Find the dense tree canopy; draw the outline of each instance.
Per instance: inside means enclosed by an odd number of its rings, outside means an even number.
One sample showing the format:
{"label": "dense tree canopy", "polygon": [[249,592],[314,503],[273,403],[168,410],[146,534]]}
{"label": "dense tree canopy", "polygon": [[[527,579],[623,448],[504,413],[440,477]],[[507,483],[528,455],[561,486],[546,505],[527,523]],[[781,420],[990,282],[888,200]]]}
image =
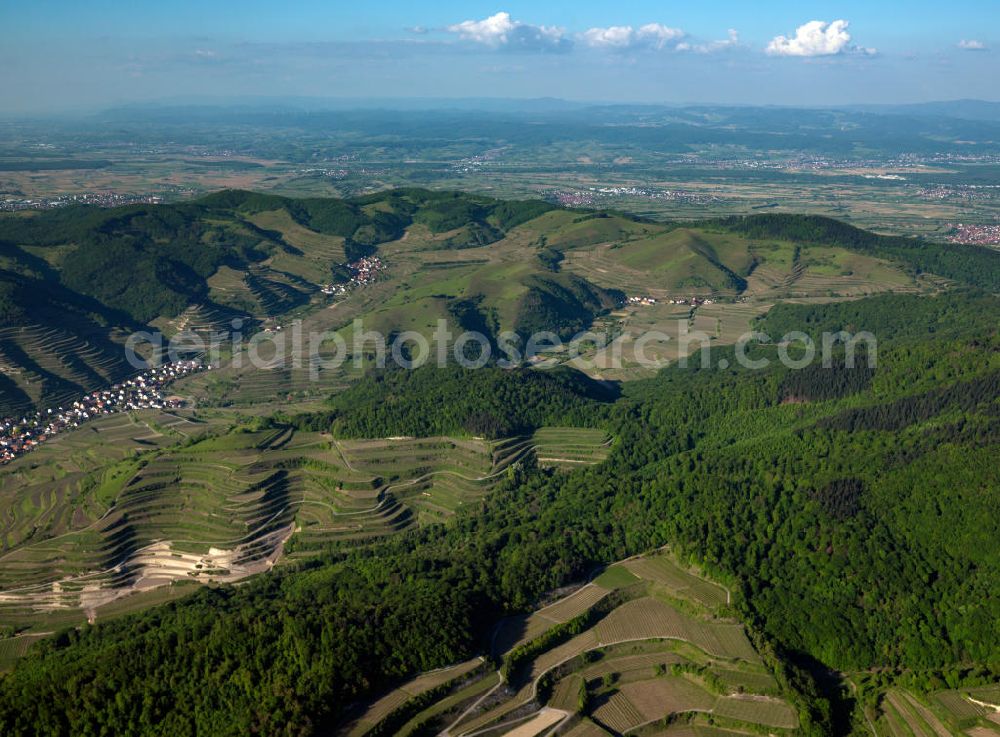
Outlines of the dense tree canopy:
{"label": "dense tree canopy", "polygon": [[[617,438],[610,459],[599,466],[564,474],[522,466],[481,502],[444,525],[432,525],[368,546],[332,549],[315,561],[263,576],[237,588],[204,589],[174,604],[61,636],[39,647],[0,683],[0,729],[5,734],[309,734],[341,717],[348,705],[417,671],[456,661],[478,650],[497,615],[530,607],[544,591],[585,577],[592,567],[668,543],[738,588],[737,606],[776,646],[840,669],[887,667],[959,678],[968,666],[1000,675],[1000,601],[993,595],[1000,572],[997,508],[1000,503],[1000,423],[996,381],[1000,340],[996,331],[997,301],[981,298],[974,309],[989,307],[994,329],[958,332],[945,341],[901,336],[882,345],[878,368],[816,367],[806,379],[777,366],[764,371],[668,369],[652,380],[633,384],[611,405],[587,381],[559,375],[431,370],[374,376],[338,398],[317,421],[345,434],[429,434],[479,430],[466,424],[480,412],[494,419],[498,432],[553,422],[602,425]],[[888,319],[885,300],[854,303],[855,317]],[[838,323],[841,305],[809,309],[817,324]],[[940,385],[932,392],[911,379],[916,370]],[[929,312],[917,335],[937,318]]]}

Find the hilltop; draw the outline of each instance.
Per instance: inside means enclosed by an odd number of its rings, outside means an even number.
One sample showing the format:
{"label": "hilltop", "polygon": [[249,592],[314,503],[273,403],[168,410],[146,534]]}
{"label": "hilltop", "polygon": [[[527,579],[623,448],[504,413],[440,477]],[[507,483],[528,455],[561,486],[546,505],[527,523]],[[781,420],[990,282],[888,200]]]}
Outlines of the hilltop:
{"label": "hilltop", "polygon": [[[399,188],[348,200],[296,198],[229,190],[187,203],[100,208],[79,206],[43,212],[22,212],[0,217],[0,361],[3,367],[0,415],[51,407],[120,379],[130,371],[120,347],[125,334],[146,326],[165,331],[228,332],[235,318],[248,328],[275,326],[297,317],[318,330],[343,329],[357,316],[386,335],[409,329],[428,334],[441,319],[495,337],[507,329],[524,335],[545,329],[565,338],[593,326],[633,334],[653,326],[674,333],[681,318],[725,341],[745,330],[751,318],[781,299],[831,299],[886,291],[929,291],[951,281],[996,291],[998,252],[981,248],[956,249],[907,238],[878,236],[826,218],[785,215],[762,215],[699,223],[659,223],[612,212],[567,210],[539,201],[511,202],[454,192]],[[350,264],[378,255],[380,270],[369,289],[352,292],[330,286],[352,281]],[[647,310],[622,309],[627,297],[638,296],[657,306]],[[287,391],[303,391],[297,376],[278,382]],[[691,298],[717,305],[692,312]],[[232,401],[231,394],[215,392],[213,401]],[[631,378],[626,369],[605,378]],[[195,388],[204,401],[213,392]],[[231,382],[256,380],[239,374]]]}

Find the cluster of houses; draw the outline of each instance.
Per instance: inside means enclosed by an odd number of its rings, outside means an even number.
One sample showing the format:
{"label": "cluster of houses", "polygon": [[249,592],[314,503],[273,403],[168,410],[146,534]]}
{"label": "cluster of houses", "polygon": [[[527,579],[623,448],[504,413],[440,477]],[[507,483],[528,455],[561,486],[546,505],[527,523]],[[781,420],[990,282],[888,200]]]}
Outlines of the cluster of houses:
{"label": "cluster of houses", "polygon": [[328,295],[342,295],[347,293],[351,288],[370,284],[377,280],[380,274],[386,268],[384,263],[378,256],[369,256],[345,265],[352,275],[348,282],[337,284],[326,284],[321,287],[322,293]]}
{"label": "cluster of houses", "polygon": [[112,192],[96,192],[48,197],[25,198],[21,197],[0,199],[0,211],[10,211],[42,209],[54,209],[76,204],[93,205],[104,207],[115,207],[134,204],[160,204],[164,201],[160,195],[142,194],[123,194]]}
{"label": "cluster of houses", "polygon": [[[665,300],[667,304],[684,305],[696,306],[713,304],[712,298],[703,298],[694,296],[689,298],[678,298]],[[656,305],[658,301],[656,298],[649,296],[631,296],[626,299],[629,304],[634,304],[646,306]]]}
{"label": "cluster of houses", "polygon": [[182,402],[181,398],[165,396],[163,391],[168,383],[205,367],[199,360],[183,360],[152,368],[108,389],[92,392],[67,407],[52,408],[19,418],[5,418],[0,421],[0,465],[9,462],[62,432],[79,426],[86,421],[105,415],[142,409],[177,408]]}
{"label": "cluster of houses", "polygon": [[628,186],[609,186],[607,187],[591,187],[586,190],[568,191],[554,191],[549,194],[549,198],[561,205],[571,207],[585,207],[595,205],[610,199],[642,199],[661,200],[691,204],[707,204],[721,200],[718,196],[680,189],[664,189]]}
{"label": "cluster of houses", "polygon": [[982,225],[962,224],[952,225],[953,233],[947,238],[950,243],[969,245],[994,246],[1000,244],[1000,224]]}

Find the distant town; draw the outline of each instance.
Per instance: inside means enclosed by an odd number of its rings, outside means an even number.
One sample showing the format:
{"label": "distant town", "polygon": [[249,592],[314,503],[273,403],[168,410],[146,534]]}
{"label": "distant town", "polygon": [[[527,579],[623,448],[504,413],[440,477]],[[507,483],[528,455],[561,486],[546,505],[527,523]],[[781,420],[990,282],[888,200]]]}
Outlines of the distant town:
{"label": "distant town", "polygon": [[557,191],[550,194],[548,198],[562,206],[573,207],[585,207],[594,205],[602,201],[624,198],[659,200],[692,204],[706,204],[722,201],[719,197],[704,194],[682,189],[666,189],[646,187],[622,186],[608,186],[606,187],[591,187],[585,190],[567,191]]}
{"label": "distant town", "polygon": [[992,246],[1000,245],[1000,224],[986,225],[959,224],[952,225],[953,233],[947,238],[950,243],[969,245]]}
{"label": "distant town", "polygon": [[98,192],[96,193],[83,193],[71,195],[62,195],[51,197],[38,197],[32,198],[7,196],[0,200],[0,211],[9,211],[48,209],[54,209],[74,205],[90,205],[102,207],[113,207],[136,204],[160,204],[164,202],[164,198],[159,195],[143,194],[122,194],[111,192]]}

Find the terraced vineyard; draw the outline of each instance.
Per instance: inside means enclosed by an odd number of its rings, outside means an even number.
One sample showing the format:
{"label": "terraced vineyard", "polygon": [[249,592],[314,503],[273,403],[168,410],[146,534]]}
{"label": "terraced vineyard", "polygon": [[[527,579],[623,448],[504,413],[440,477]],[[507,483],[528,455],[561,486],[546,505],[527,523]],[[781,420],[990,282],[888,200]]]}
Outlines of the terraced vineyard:
{"label": "terraced vineyard", "polygon": [[113,331],[73,332],[49,325],[35,323],[11,327],[0,327],[0,417],[25,413],[34,408],[45,408],[62,406],[87,393],[121,381],[137,371],[127,361],[121,344],[114,341],[120,337]]}
{"label": "terraced vineyard", "polygon": [[[183,581],[235,581],[268,569],[285,559],[305,558],[332,544],[357,542],[388,535],[416,524],[441,522],[487,493],[508,467],[536,450],[531,437],[496,441],[439,437],[372,440],[337,440],[326,434],[294,431],[284,427],[253,431],[235,426],[232,414],[146,412],[108,417],[61,436],[3,470],[1,493],[5,501],[0,560],[0,624],[45,630],[86,617],[99,618],[122,597]],[[560,621],[572,612],[553,609],[550,621]],[[541,435],[565,436],[570,430],[559,428]]]}
{"label": "terraced vineyard", "polygon": [[601,462],[606,458],[610,450],[611,441],[603,431],[584,428],[556,428],[549,427],[538,429],[531,438],[540,465],[561,468],[569,468]]}
{"label": "terraced vineyard", "polygon": [[878,737],[995,737],[1000,734],[1000,686],[988,686],[938,692],[929,696],[916,694],[900,689],[892,689],[885,693],[877,710],[868,716]]}
{"label": "terraced vineyard", "polygon": [[529,615],[504,619],[493,635],[493,657],[502,660],[506,683],[499,686],[485,674],[442,691],[439,708],[429,707],[405,686],[364,710],[345,733],[359,737],[367,731],[386,728],[376,720],[390,701],[396,717],[414,729],[439,730],[448,735],[536,735],[560,724],[560,734],[589,735],[645,733],[669,716],[689,730],[731,734],[718,726],[740,731],[788,732],[799,726],[798,716],[729,609],[726,589],[679,565],[666,552],[626,560],[606,570],[596,580]]}
{"label": "terraced vineyard", "polygon": [[482,671],[485,664],[484,658],[475,658],[470,661],[424,674],[402,685],[373,704],[358,718],[343,728],[340,733],[354,737],[359,737],[389,718],[406,703],[446,684],[463,684],[470,676],[475,677],[477,671]]}
{"label": "terraced vineyard", "polygon": [[317,232],[297,222],[284,210],[269,210],[252,216],[248,219],[257,226],[266,230],[279,233],[284,242],[292,248],[275,254],[268,263],[274,269],[295,274],[304,280],[316,283],[324,283],[330,279],[330,264],[348,262],[343,246],[345,238]]}
{"label": "terraced vineyard", "polygon": [[0,550],[7,552],[36,538],[53,537],[85,528],[105,514],[118,489],[135,470],[128,460],[139,454],[154,451],[208,432],[218,424],[217,420],[199,418],[188,412],[161,412],[149,410],[100,418],[75,431],[59,435],[32,452],[0,470],[0,491],[4,512],[0,522]]}
{"label": "terraced vineyard", "polygon": [[0,639],[0,673],[10,670],[19,658],[23,657],[27,652],[31,645],[45,638],[48,635],[42,634],[36,635],[23,635],[12,637],[8,637]]}

